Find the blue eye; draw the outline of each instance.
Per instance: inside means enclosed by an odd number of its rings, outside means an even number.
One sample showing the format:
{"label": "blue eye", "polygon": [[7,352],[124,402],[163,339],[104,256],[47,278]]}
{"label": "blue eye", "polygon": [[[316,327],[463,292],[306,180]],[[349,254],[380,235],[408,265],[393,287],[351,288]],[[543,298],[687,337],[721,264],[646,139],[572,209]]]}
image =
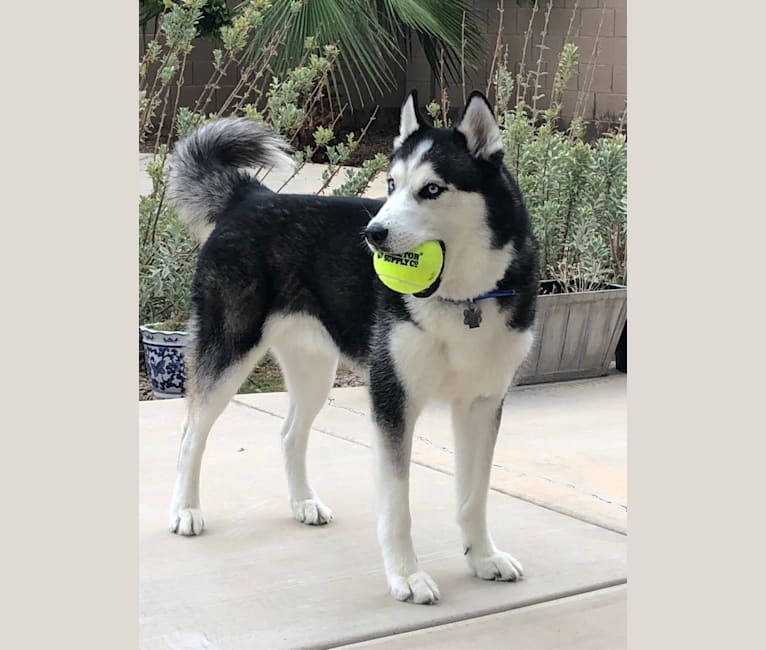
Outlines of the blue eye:
{"label": "blue eye", "polygon": [[390,177],[387,182],[388,184],[388,194],[393,193],[395,186],[394,180]]}
{"label": "blue eye", "polygon": [[423,198],[432,199],[437,197],[447,189],[434,183],[428,183],[420,192],[420,196]]}

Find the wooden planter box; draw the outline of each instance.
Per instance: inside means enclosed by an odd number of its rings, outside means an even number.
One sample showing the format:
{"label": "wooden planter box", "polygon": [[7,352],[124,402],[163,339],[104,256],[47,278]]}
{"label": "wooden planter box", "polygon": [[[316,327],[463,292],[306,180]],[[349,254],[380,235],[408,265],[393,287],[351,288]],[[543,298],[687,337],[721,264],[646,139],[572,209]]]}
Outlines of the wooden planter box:
{"label": "wooden planter box", "polygon": [[[626,320],[627,308],[627,287],[620,285],[604,285],[604,289],[579,293],[548,294],[539,296],[536,329],[535,342],[527,358],[516,375],[515,384],[520,385],[595,377],[607,374]],[[549,281],[540,283],[548,291],[552,290],[554,282]]]}

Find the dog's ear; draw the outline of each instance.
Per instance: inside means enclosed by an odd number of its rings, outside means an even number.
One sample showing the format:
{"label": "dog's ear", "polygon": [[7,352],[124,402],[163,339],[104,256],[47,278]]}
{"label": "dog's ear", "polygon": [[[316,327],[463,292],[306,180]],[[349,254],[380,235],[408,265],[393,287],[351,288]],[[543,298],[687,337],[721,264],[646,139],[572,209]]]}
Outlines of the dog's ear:
{"label": "dog's ear", "polygon": [[428,126],[419,111],[417,100],[417,91],[413,89],[406,98],[401,109],[399,134],[394,140],[394,150],[398,149],[408,137],[420,129]]}
{"label": "dog's ear", "polygon": [[500,130],[490,104],[484,95],[478,91],[473,91],[468,99],[462,116],[456,127],[456,131],[462,134],[466,139],[468,150],[474,157],[486,160],[502,159],[503,144]]}

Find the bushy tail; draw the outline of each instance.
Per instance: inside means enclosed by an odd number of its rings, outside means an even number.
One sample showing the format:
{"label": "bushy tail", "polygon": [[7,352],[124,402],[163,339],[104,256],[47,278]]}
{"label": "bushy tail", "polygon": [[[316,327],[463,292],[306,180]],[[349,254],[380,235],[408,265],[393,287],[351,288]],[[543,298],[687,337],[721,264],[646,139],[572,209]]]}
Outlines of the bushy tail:
{"label": "bushy tail", "polygon": [[178,142],[169,160],[169,170],[167,192],[179,215],[191,232],[200,242],[204,242],[210,234],[217,220],[225,211],[238,188],[245,184],[256,182],[246,168],[270,167],[283,164],[292,165],[292,159],[287,155],[288,145],[261,122],[241,117],[230,117],[210,121],[193,131]]}

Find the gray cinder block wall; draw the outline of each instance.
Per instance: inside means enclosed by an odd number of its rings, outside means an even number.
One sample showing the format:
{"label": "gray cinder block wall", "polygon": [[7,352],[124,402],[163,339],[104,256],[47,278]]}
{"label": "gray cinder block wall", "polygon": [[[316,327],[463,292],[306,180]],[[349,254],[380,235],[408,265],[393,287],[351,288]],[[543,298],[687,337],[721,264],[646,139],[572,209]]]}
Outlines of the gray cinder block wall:
{"label": "gray cinder block wall", "polygon": [[[547,97],[541,100],[546,107],[559,56],[569,31],[568,40],[578,46],[580,65],[563,95],[563,117],[571,118],[579,96],[585,119],[609,122],[619,121],[626,105],[627,87],[626,0],[581,0],[575,10],[575,0],[553,0],[551,8],[541,66],[541,85]],[[507,47],[507,62],[516,71],[523,57],[527,70],[536,69],[540,51],[539,45],[548,3],[544,0],[539,0],[524,56],[525,33],[529,28],[533,10],[530,6],[519,7],[514,0],[505,0],[501,25],[497,0],[473,0],[486,48],[486,56],[476,70],[467,75],[466,88],[468,93],[473,88],[486,90],[492,58],[499,30],[503,44]],[[438,80],[433,77],[422,50],[418,49],[407,67],[406,89],[416,88],[420,98],[438,98],[440,91]],[[448,86],[448,95],[451,105],[457,108],[463,105],[461,84]],[[594,65],[590,74],[588,70],[592,56]]]}

